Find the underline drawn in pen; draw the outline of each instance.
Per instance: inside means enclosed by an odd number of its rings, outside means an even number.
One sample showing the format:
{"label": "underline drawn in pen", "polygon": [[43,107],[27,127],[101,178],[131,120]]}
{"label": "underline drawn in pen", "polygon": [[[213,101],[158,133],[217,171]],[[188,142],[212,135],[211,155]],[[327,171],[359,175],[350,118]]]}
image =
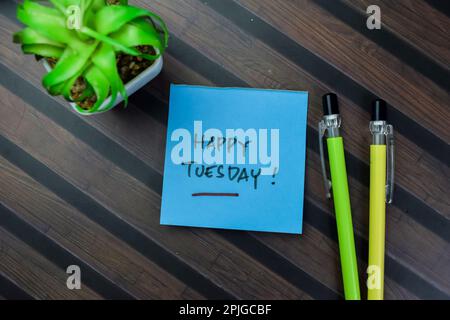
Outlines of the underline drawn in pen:
{"label": "underline drawn in pen", "polygon": [[215,196],[232,197],[239,197],[239,193],[221,193],[205,192],[201,192],[199,193],[193,193],[192,195],[193,197],[206,196]]}

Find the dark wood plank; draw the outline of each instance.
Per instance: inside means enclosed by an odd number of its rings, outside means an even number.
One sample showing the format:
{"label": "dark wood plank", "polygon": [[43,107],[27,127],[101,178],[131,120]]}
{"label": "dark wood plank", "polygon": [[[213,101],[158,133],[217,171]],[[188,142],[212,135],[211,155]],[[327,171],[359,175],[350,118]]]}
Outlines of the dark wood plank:
{"label": "dark wood plank", "polygon": [[[397,182],[401,186],[448,218],[450,214],[450,202],[446,196],[446,191],[449,187],[450,168],[434,160],[412,143],[397,134]],[[245,62],[234,61],[228,65],[231,70],[253,85],[265,87],[283,87],[295,89],[299,89],[298,83],[304,84],[299,88],[309,90],[311,106],[320,105],[320,96],[328,90],[316,80],[306,75],[302,70],[286,64],[282,58],[265,54],[269,49],[256,42],[260,49],[251,51],[241,47],[244,56],[252,58],[252,67]],[[82,118],[105,133],[112,136],[123,146],[138,156],[144,156],[158,168],[163,162],[163,156],[159,151],[163,147],[165,132],[146,135],[147,131],[141,123],[141,118],[127,110],[117,110],[120,115],[114,114],[103,114],[101,120],[97,117]],[[369,134],[366,126],[371,116],[347,100],[343,99],[341,111],[347,123],[352,123],[351,127],[344,125],[343,131],[346,139],[346,148],[363,161],[368,162],[368,152]],[[5,62],[12,67],[17,59],[24,66],[18,71],[25,77],[32,75],[36,82],[39,82],[43,72],[30,61],[24,59],[17,47],[5,41]],[[205,30],[212,28],[220,33],[214,38],[221,39],[226,43],[238,45],[228,34],[223,34],[216,21],[212,26],[208,24],[196,31]],[[309,111],[309,124],[314,127],[321,116],[321,108],[312,107]],[[257,65],[260,70],[265,70],[268,63],[272,65],[270,72],[272,77],[277,80],[268,81],[267,74],[260,74],[255,78],[252,71]],[[179,71],[175,65],[168,78]],[[240,38],[245,38],[244,34],[236,30]],[[193,79],[194,83],[199,83],[197,74]],[[241,63],[245,63],[246,68],[239,67]],[[222,58],[218,63],[227,63]],[[14,28],[10,25],[3,30]],[[9,38],[7,33],[2,37]],[[143,140],[149,142],[142,145]],[[168,62],[165,66],[172,66]],[[134,126],[128,125],[132,121]],[[201,8],[195,8],[201,12]],[[168,83],[162,84],[167,87]],[[151,126],[157,125],[153,122]],[[207,21],[198,21],[203,23]]]}
{"label": "dark wood plank", "polygon": [[[39,151],[38,138],[29,138],[24,131],[18,144],[86,193],[93,193],[93,197],[137,228],[144,230],[147,236],[162,242],[169,251],[177,253],[193,267],[240,297],[266,297],[311,298],[294,288],[255,260],[213,231],[162,228],[158,225],[159,195],[96,152],[60,128],[42,129],[35,123],[28,131],[41,132],[41,138],[61,134],[61,139],[55,139],[57,154],[52,158],[53,147],[47,146]],[[159,10],[177,36],[252,86],[279,88],[305,89],[312,93],[312,105],[318,105],[320,96],[328,88],[267,46],[245,33],[199,1],[172,2],[158,2],[153,9]],[[138,109],[133,107],[108,113],[100,117],[82,118],[87,123],[113,139],[129,152],[141,159],[158,173],[162,173],[165,127],[157,117],[164,117],[164,112],[157,111],[157,116],[147,116],[151,111],[142,108],[148,96],[144,94],[133,102],[141,105]],[[449,261],[448,244],[395,207],[391,220],[389,257],[413,268],[428,281],[445,291],[449,287],[437,278],[436,274],[443,271],[443,280],[450,277],[445,271]],[[308,225],[305,234],[300,240],[280,235],[250,235],[330,288],[340,291],[336,243],[320,231]],[[401,166],[404,170],[399,175],[399,184],[448,219],[449,205],[447,196],[449,168],[400,135],[399,139]],[[367,135],[368,114],[344,98],[345,119],[357,128],[353,131],[344,130],[347,147],[351,153],[367,163],[367,141],[361,138]],[[170,81],[204,84],[214,83],[171,56],[167,55],[164,75],[148,90],[167,100],[167,86]],[[42,73],[28,57],[24,58],[8,41],[3,42],[0,51],[1,61],[13,69],[17,64],[22,66],[14,71],[41,90],[39,82]],[[331,207],[323,201],[315,156],[313,152],[308,158],[308,184],[307,199],[332,217]],[[352,197],[357,214],[358,234],[366,239],[367,213],[367,188],[358,180],[352,181]],[[415,296],[391,280],[387,279],[386,297],[391,298],[415,298]],[[92,171],[83,172],[81,164],[86,157],[98,159]],[[311,108],[309,123],[314,127],[320,115],[319,108]],[[1,27],[2,38],[9,39],[12,26]],[[238,273],[238,279],[230,279],[230,274],[242,270],[242,266],[251,266],[248,272]],[[309,32],[324,31],[320,25],[312,24]],[[186,287],[181,295],[199,296]],[[415,245],[428,254],[417,258],[419,250],[414,250]],[[417,91],[417,80],[407,79]],[[409,238],[411,243],[404,248],[402,242]],[[423,260],[428,257],[434,262],[434,266]],[[99,190],[104,184],[112,186],[106,190]],[[75,163],[63,163],[67,156]],[[410,75],[409,70],[400,76],[406,78]],[[76,144],[75,148],[64,146],[68,143]],[[340,32],[347,30],[338,23]],[[46,117],[38,112],[40,121]],[[45,124],[55,125],[47,118]],[[176,241],[186,241],[186,245],[181,245]],[[353,57],[361,59],[358,51]],[[285,285],[290,292],[282,292]],[[129,211],[139,206],[135,213]],[[363,271],[365,262],[360,260]],[[97,171],[101,177],[93,177]],[[241,279],[250,282],[243,285]],[[132,195],[121,196],[131,191]],[[174,237],[173,241],[165,238]]]}
{"label": "dark wood plank", "polygon": [[[307,167],[313,170],[314,174],[310,174],[311,170],[307,171],[307,196],[312,198],[319,202],[324,207],[328,210],[327,204],[323,205],[323,201],[321,188],[320,179],[320,175],[317,156],[312,161],[309,153],[308,158]],[[298,255],[302,253],[307,254],[307,252],[315,252],[320,251],[315,247],[309,247],[307,243],[291,238],[291,241],[287,240],[290,244],[283,247],[278,247],[280,252],[291,254],[291,251]],[[361,198],[358,193],[355,197],[359,200],[355,203],[359,204],[357,212],[359,220],[364,220],[360,228],[362,234],[366,234],[367,226],[367,207],[366,198]],[[335,276],[336,273],[335,264],[326,264],[325,261],[331,257],[327,256],[320,256],[316,254],[316,258],[314,262],[318,262],[317,268],[323,269],[329,267],[327,273],[332,278],[339,279],[339,276]],[[313,228],[304,231],[303,237],[311,236],[314,239],[310,242],[313,244],[322,243],[327,239]],[[422,227],[410,219],[406,218],[411,223],[421,229],[423,237],[431,237],[426,245],[434,245],[433,241],[435,240],[442,245],[442,240],[426,230]],[[407,230],[399,233],[406,233],[408,237],[414,239],[410,248],[414,248],[415,245],[421,245],[422,240],[418,241],[421,237],[416,237],[416,231]],[[293,259],[303,267],[308,267],[302,265],[304,259]],[[432,256],[435,257],[440,255],[440,251],[433,250]],[[367,196],[367,188],[361,188],[363,193]],[[404,230],[407,225],[400,225],[400,230]],[[394,241],[398,247],[401,241]],[[414,256],[416,256],[420,250],[415,250]],[[270,246],[273,244],[269,241],[265,242]],[[310,272],[314,273],[315,270],[320,270],[313,268]],[[439,278],[438,274],[434,274],[435,279]],[[275,242],[278,240],[278,237],[273,237]],[[327,243],[333,243],[329,238]],[[289,236],[284,237],[280,236],[281,237],[289,239]],[[263,238],[270,238],[270,235]],[[259,234],[255,235],[259,238]],[[333,256],[337,259],[337,255]],[[170,65],[165,69],[170,68]],[[428,248],[423,249],[428,250]],[[364,270],[365,268],[360,269]]]}
{"label": "dark wood plank", "polygon": [[[408,233],[410,234],[412,238],[413,237],[415,236],[415,233],[411,231]],[[224,37],[224,35],[222,34],[219,36],[217,36],[217,39],[220,39]],[[436,238],[439,243],[441,240],[437,238]],[[364,216],[366,216],[366,211],[364,211]],[[197,12],[201,11],[199,10],[195,11]],[[368,122],[368,118],[366,122],[367,124]],[[204,28],[207,29],[209,30],[209,28]],[[424,232],[427,232],[425,229]],[[368,142],[367,140],[367,144],[369,144]],[[362,229],[365,230],[365,228]],[[321,180],[316,180],[319,181]],[[400,247],[400,242],[399,245]],[[230,41],[229,43],[231,43]]]}
{"label": "dark wood plank", "polygon": [[51,263],[0,226],[1,251],[0,249],[0,271],[22,288],[33,297],[39,299],[101,299],[98,295],[85,285],[79,290],[70,290],[66,288],[67,274],[63,270]]}
{"label": "dark wood plank", "polygon": [[179,299],[186,288],[184,284],[162,270],[120,241],[108,234],[100,227],[95,225],[78,212],[63,202],[24,173],[0,157],[0,166],[2,170],[2,190],[8,190],[8,194],[1,192],[1,202],[5,205],[16,211],[17,215],[40,230],[53,240],[83,260],[120,286],[138,298],[147,299]]}
{"label": "dark wood plank", "polygon": [[447,91],[450,91],[450,75],[449,71],[434,60],[403,39],[403,38],[391,32],[385,28],[381,28],[375,32],[369,29],[365,24],[367,16],[353,7],[343,2],[339,1],[330,2],[325,0],[314,0],[319,6],[354,30],[356,32],[363,36],[374,43],[380,48],[388,52],[416,71],[432,81],[440,87]]}
{"label": "dark wood plank", "polygon": [[[234,282],[236,286],[235,294],[244,297],[257,297],[288,298],[301,297],[305,294],[299,291],[266,270],[244,255],[239,259],[239,251],[210,231],[199,231],[181,230],[159,226],[159,214],[160,198],[140,182],[136,181],[107,160],[102,158],[92,150],[71,136],[63,129],[54,125],[47,119],[22,102],[26,110],[25,115],[31,114],[21,126],[17,127],[13,124],[20,120],[22,114],[11,109],[10,117],[15,117],[16,122],[10,119],[4,124],[12,127],[1,129],[7,137],[60,174],[69,181],[105,205],[123,218],[147,233],[149,237],[158,240],[202,272],[207,274],[216,281],[228,286]],[[248,279],[245,284],[238,280],[232,274],[224,273],[219,277],[213,274],[224,268],[236,267],[237,260],[240,267],[245,266]],[[226,261],[218,260],[219,255],[227,255],[233,251],[233,258]],[[26,133],[31,131],[35,134],[31,137]],[[87,167],[82,164],[87,162],[91,165]],[[7,105],[17,105],[17,103]]]}
{"label": "dark wood plank", "polygon": [[[145,138],[144,139],[141,135],[140,139],[135,140],[140,142],[137,148],[133,150],[134,153],[138,147],[139,148],[143,148],[146,144],[155,140],[155,137],[161,137],[161,143],[156,143],[156,145],[159,145],[163,143],[164,139],[163,137],[166,133],[162,134],[159,131],[153,131],[157,129],[156,128],[161,128],[165,133],[165,128],[160,125],[161,124],[145,121],[147,122],[143,122],[143,123],[147,124],[141,128],[147,128],[142,130],[145,134]],[[126,111],[127,111],[129,115],[130,112],[137,114],[132,118],[139,121],[150,120],[152,119],[150,118],[138,110],[133,110],[133,109],[129,107]],[[110,119],[114,118],[117,119],[122,123],[122,125],[126,124],[127,122],[125,122],[125,118],[117,118],[117,113],[115,116],[114,113],[108,113],[110,114],[105,114],[106,118],[111,117]],[[189,250],[189,243],[186,243],[186,242],[185,238],[184,240],[180,241],[180,243],[185,243],[187,244],[183,245],[186,249],[183,251]],[[130,130],[130,119],[127,118],[128,123],[126,126],[128,127],[128,136],[130,136],[131,135]],[[120,209],[121,213],[126,208],[122,209],[122,208],[127,205],[121,204]],[[155,166],[155,162],[151,160],[148,161],[153,165],[151,166]],[[162,165],[158,167],[158,171],[162,172]],[[140,125],[136,125],[136,122],[132,122],[132,126],[135,127]],[[107,123],[109,122],[105,121],[105,117],[102,116],[103,123]],[[116,131],[114,137],[119,137],[120,135],[119,136],[116,129]],[[206,260],[202,257],[202,258],[198,260],[201,260],[203,264]],[[117,180],[122,180],[123,184],[127,181],[121,178]],[[156,163],[162,163],[162,156],[159,162],[158,160]],[[151,127],[156,129],[149,131],[148,128],[152,128]],[[95,117],[91,117],[87,120],[91,120]],[[111,198],[115,198],[113,194],[111,194]],[[158,151],[158,158],[161,154],[160,151],[159,153]],[[83,177],[80,177],[80,181],[82,181]],[[155,221],[156,226],[157,225],[158,221]],[[128,149],[130,146],[130,144],[128,144]],[[118,198],[114,200],[117,202]],[[118,111],[121,113],[124,111]],[[148,229],[148,226],[146,226],[146,229]],[[172,235],[170,238],[174,238]],[[24,63],[27,64],[26,60]],[[190,256],[188,258],[192,259]],[[126,210],[129,211],[129,208]],[[210,260],[209,257],[208,260]],[[196,262],[199,263],[199,261]],[[85,175],[84,173],[83,176]],[[113,192],[112,190],[111,193]],[[159,207],[159,202],[158,205]]]}
{"label": "dark wood plank", "polygon": [[181,295],[181,299],[188,300],[205,300],[206,298],[200,295],[195,291],[188,287],[186,287],[186,288]]}
{"label": "dark wood plank", "polygon": [[[2,202],[17,212],[22,217],[53,239],[95,268],[100,272],[139,298],[180,298],[180,294],[185,290],[186,286],[122,242],[88,219],[81,213],[41,186],[22,171],[0,158],[2,177],[0,190],[8,190],[8,193],[0,192]],[[2,135],[14,142],[20,142],[26,145],[31,145],[39,141],[42,149],[46,143],[49,148],[53,141],[61,139],[63,132],[50,124],[33,109],[29,108],[24,102],[0,86],[0,94],[2,98],[0,109],[4,116],[0,120],[0,127]],[[68,165],[72,165],[67,157],[53,148],[52,157],[61,157]],[[83,156],[79,161],[86,162],[101,161],[100,158],[90,160]],[[74,146],[76,151],[77,140],[72,139],[64,142]],[[35,127],[48,129],[43,136],[42,130],[35,130]],[[31,136],[26,133],[31,132],[36,134]],[[89,190],[88,183],[84,189]]]}
{"label": "dark wood plank", "polygon": [[[173,21],[167,18],[172,31],[178,36],[182,36],[197,49],[210,58],[222,65],[252,86],[261,87],[296,89],[306,90],[310,92],[310,105],[308,123],[315,128],[321,115],[321,95],[332,89],[324,87],[318,80],[311,77],[302,70],[293,65],[259,42],[232,26],[221,28],[221,24],[226,25],[227,22],[213,11],[193,0],[193,1],[175,5],[167,1],[158,8],[163,16],[176,13],[180,14]],[[449,167],[436,163],[440,170],[433,173],[427,168],[415,164],[423,158],[424,152],[412,143],[404,139],[401,135],[397,135],[397,156],[398,184],[425,202],[430,201],[439,212],[449,217],[450,205],[445,190],[449,183],[445,176],[450,176]],[[341,99],[343,118],[351,125],[344,126],[343,130],[346,143],[346,148],[364,162],[368,163],[368,144],[370,139],[367,127],[370,117],[369,112],[364,112],[352,103],[345,99]],[[197,19],[191,24],[188,32],[183,32],[183,25],[188,23],[187,17],[194,14]],[[226,54],[220,49],[228,46]],[[417,170],[424,170],[429,172],[419,172]],[[428,181],[426,177],[434,177]],[[170,5],[175,6],[164,9]],[[429,190],[430,186],[434,191]]]}
{"label": "dark wood plank", "polygon": [[29,294],[22,288],[14,281],[8,277],[3,273],[0,270],[0,288],[1,296],[0,300],[35,300],[35,298]]}
{"label": "dark wood plank", "polygon": [[[429,185],[423,185],[423,189],[429,188],[431,184],[433,187],[437,184],[435,182],[431,183],[435,176],[438,180],[440,176],[442,179],[441,171],[440,173],[437,169],[436,172],[432,172],[428,171],[427,173],[423,172],[416,174],[412,174],[411,170],[409,172],[409,176],[416,176],[416,181],[423,180],[424,175],[426,177],[427,175],[432,174],[429,181],[428,180]],[[351,121],[348,122],[352,123],[352,130],[357,124],[355,123],[368,123],[369,119],[368,115],[361,116],[357,118],[354,118],[350,116],[356,112],[356,110],[348,110],[350,111],[346,112],[344,116],[348,116]],[[352,144],[358,145],[358,149],[365,145],[369,145],[369,139],[368,137],[364,139],[359,138],[358,142],[351,139],[350,146],[346,139],[346,147],[350,148],[353,152],[352,148]],[[398,167],[403,167],[403,165],[406,165],[412,161],[414,161],[415,160],[410,157],[408,158],[405,156],[409,155],[405,152],[404,156],[406,157],[403,159],[398,160],[397,165],[398,163]],[[442,181],[442,189],[440,188],[439,187],[440,191],[436,191],[441,193],[442,198],[446,198],[445,197],[444,191],[445,187],[448,183],[447,178],[446,180],[444,175],[444,178],[440,181]],[[406,171],[402,171],[398,173],[399,179],[402,179],[402,177],[408,176],[407,172]],[[315,119],[316,118],[314,122],[317,121],[320,116],[320,115],[312,110],[310,110],[310,116],[312,112],[314,115]],[[216,35],[215,39],[221,39],[225,38],[226,34],[222,33]],[[206,25],[204,28],[209,30],[214,29],[211,25]],[[246,57],[255,57],[250,52],[246,52]],[[409,152],[414,150],[414,146],[410,145],[407,149],[411,149],[407,151]],[[418,159],[424,155],[419,153],[418,152],[417,157],[418,157],[416,161],[420,161],[420,159]],[[403,185],[410,187],[408,186],[412,185],[412,181],[408,181],[408,182]],[[402,144],[400,148],[399,146],[400,151],[399,152],[403,151],[406,147]],[[321,186],[319,185],[321,184],[316,182],[320,181],[320,179],[313,179],[313,181],[317,183],[315,185]],[[365,154],[364,158],[368,158],[368,154],[367,150],[363,152],[365,153]],[[202,11],[200,8],[195,7],[197,13]],[[248,76],[242,74],[242,78],[247,80]],[[233,43],[234,42],[230,41],[228,42],[232,47]],[[398,143],[408,143],[407,139],[405,142],[401,141]],[[443,208],[448,209],[448,205],[446,204]],[[420,166],[420,169],[423,170],[425,166]],[[170,66],[166,66],[166,70],[171,68]],[[363,130],[367,131],[367,128],[363,128],[365,129],[361,129],[361,131]],[[422,193],[423,191],[421,190],[416,193]],[[411,165],[410,167],[409,165],[408,169],[412,169]],[[441,167],[445,170],[445,165]],[[443,210],[444,213],[448,211],[448,210]],[[317,91],[317,90],[313,92],[314,95]],[[350,135],[349,131],[346,136]],[[218,16],[217,20],[221,19]],[[361,118],[366,120],[365,121],[361,120]],[[426,166],[427,169],[430,166]],[[401,171],[401,168],[397,169]],[[167,94],[166,92],[166,96],[167,98]],[[367,147],[364,149],[368,149]],[[184,81],[187,82],[189,81]]]}
{"label": "dark wood plank", "polygon": [[[389,235],[393,249],[392,253],[388,251],[395,259],[401,258],[407,266],[412,265],[414,270],[420,274],[429,275],[427,279],[439,287],[442,274],[448,277],[446,269],[435,269],[435,265],[442,253],[448,251],[449,244],[416,222],[394,207],[387,217],[387,223],[392,231]],[[307,199],[311,199],[315,204],[324,210],[331,216],[333,215],[330,204],[324,201],[321,180],[321,175],[318,156],[310,151],[307,155],[306,194]],[[351,190],[353,213],[357,232],[367,239],[368,221],[367,213],[368,209],[368,188],[352,178]],[[316,244],[324,242],[324,236],[319,234],[313,229],[305,231],[303,237],[311,236],[313,247],[309,247],[307,243],[294,238],[285,237],[285,242],[290,244],[283,247],[278,247],[279,251],[289,255],[293,252],[297,255],[303,253],[319,251]],[[316,267],[321,269],[329,267],[327,274],[333,275],[335,279],[340,277],[332,270],[337,265],[326,264],[327,256],[320,256],[316,254],[316,262],[320,262]],[[271,247],[271,237],[276,243],[279,236],[273,237],[269,235],[261,237]],[[305,268],[303,259],[293,259]],[[334,256],[337,260],[338,255],[336,251]],[[333,242],[328,238],[328,245]],[[316,270],[313,265],[312,273]],[[360,269],[365,271],[365,266]],[[337,250],[335,243],[333,248]],[[260,238],[259,233],[255,236]]]}
{"label": "dark wood plank", "polygon": [[392,32],[403,38],[406,41],[423,52],[423,54],[428,55],[440,64],[444,68],[448,70],[450,67],[450,37],[448,31],[450,28],[450,19],[444,14],[434,8],[424,1],[414,0],[391,1],[387,0],[344,0],[347,4],[354,7],[364,13],[369,5],[378,5],[382,13],[382,24]]}
{"label": "dark wood plank", "polygon": [[[144,139],[141,139],[140,144],[142,144],[142,141],[149,141],[149,139],[147,138],[154,139],[155,136],[160,136],[160,134],[155,135],[153,132],[148,132],[148,129],[147,131],[149,136]],[[142,114],[139,116],[135,118],[137,119],[144,119],[149,118]],[[150,124],[148,122],[147,125],[145,127],[149,128],[150,126]],[[162,166],[157,168],[159,169],[157,170],[162,171]],[[121,178],[116,180],[122,180],[123,182],[127,181]],[[317,270],[317,268],[308,268],[311,270]],[[131,112],[130,107],[127,110],[127,112]],[[179,241],[182,243],[186,242],[186,240],[181,240],[183,241]],[[188,245],[187,245],[185,250],[188,250]],[[82,179],[84,178],[84,174],[82,178],[81,176],[80,179]],[[203,256],[200,260],[204,260]],[[162,163],[162,160],[158,162]],[[112,194],[111,197],[114,197]],[[157,224],[156,220],[155,223],[156,224]],[[79,153],[81,152],[76,152]],[[86,174],[89,175],[91,174]],[[120,209],[123,210],[125,209]]]}
{"label": "dark wood plank", "polygon": [[[262,234],[256,235],[262,240],[275,250],[285,253],[286,257],[297,264],[302,265],[306,258],[313,261],[317,268],[315,270],[311,270],[311,274],[316,278],[325,270],[329,276],[327,280],[331,284],[336,288],[342,289],[340,264],[338,256],[339,254],[339,249],[336,243],[319,232],[315,228],[308,226],[310,225],[305,223],[304,232],[301,238],[311,238],[315,246],[308,245],[309,241],[299,241],[288,236],[282,235],[274,237],[269,234]],[[395,282],[396,281],[386,276],[385,281],[385,300],[412,300],[419,299],[415,295]],[[361,259],[358,259],[358,267],[362,275],[368,264]],[[366,294],[364,284],[366,279],[364,275],[359,279],[363,298]],[[322,251],[335,253],[334,254],[322,255],[316,254],[317,248],[315,247],[328,248]],[[309,253],[314,252],[314,254]]]}
{"label": "dark wood plank", "polygon": [[[162,158],[161,161],[157,161],[160,162],[162,162]],[[127,110],[128,112],[130,111],[128,110]],[[148,139],[147,140],[148,142]]]}
{"label": "dark wood plank", "polygon": [[[445,292],[450,292],[450,282],[441,279],[450,279],[450,274],[448,268],[437,265],[443,254],[450,251],[450,244],[446,241],[437,236],[404,214],[397,208],[393,206],[388,206],[386,220],[386,247],[387,257],[392,257],[395,259],[400,259],[405,266],[421,275],[428,281]],[[368,215],[369,209],[367,200],[369,196],[367,186],[363,185],[354,179],[350,178],[349,182],[352,205],[352,215],[355,230],[367,240],[368,238]],[[309,169],[310,180],[307,183],[308,196],[319,206],[324,206],[320,190],[320,184],[310,182],[320,180],[320,175],[319,158],[312,154],[307,161]]]}
{"label": "dark wood plank", "polygon": [[418,122],[445,141],[450,141],[450,135],[445,126],[450,120],[447,110],[448,94],[431,81],[404,64],[395,57],[384,51],[318,6],[310,0],[294,1],[289,2],[277,0],[271,1],[240,0],[238,2],[270,23],[290,37],[323,58],[356,81],[387,101],[409,117]]}

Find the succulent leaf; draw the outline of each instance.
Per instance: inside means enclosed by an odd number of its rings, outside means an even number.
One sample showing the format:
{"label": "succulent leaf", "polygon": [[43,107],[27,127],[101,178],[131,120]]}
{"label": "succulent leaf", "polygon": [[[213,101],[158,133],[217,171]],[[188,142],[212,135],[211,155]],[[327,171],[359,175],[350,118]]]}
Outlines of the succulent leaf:
{"label": "succulent leaf", "polygon": [[[46,1],[30,0],[24,0],[22,4],[18,5],[17,14],[18,19],[27,27],[13,35],[13,41],[22,45],[22,51],[27,54],[32,54],[48,58],[56,59],[56,63],[51,71],[43,77],[43,85],[51,95],[62,95],[69,101],[79,101],[94,95],[96,96],[95,102],[89,110],[79,109],[85,112],[93,113],[110,109],[114,104],[119,93],[127,104],[127,96],[124,85],[119,75],[116,64],[116,54],[127,54],[149,60],[154,60],[164,53],[168,39],[168,32],[164,21],[157,15],[147,10],[128,5],[128,0],[119,0],[119,4],[109,5],[106,0],[50,0]],[[71,92],[74,83],[80,78],[84,80],[83,92],[74,99]],[[154,49],[155,54],[143,53],[136,48],[143,45],[150,46]],[[108,96],[112,96],[109,104],[105,107],[100,108]]]}

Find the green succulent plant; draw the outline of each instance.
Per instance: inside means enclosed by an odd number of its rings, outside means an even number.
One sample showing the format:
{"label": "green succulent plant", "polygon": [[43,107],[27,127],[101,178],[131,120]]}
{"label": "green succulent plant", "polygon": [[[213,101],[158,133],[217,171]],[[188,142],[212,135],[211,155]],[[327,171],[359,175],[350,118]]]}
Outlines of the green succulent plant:
{"label": "green succulent plant", "polygon": [[[26,0],[18,6],[17,15],[18,19],[27,26],[24,29],[14,34],[14,42],[21,44],[23,53],[54,59],[56,63],[51,71],[44,76],[42,82],[47,91],[52,95],[63,95],[68,101],[77,102],[95,94],[97,99],[94,105],[88,110],[83,110],[77,105],[79,111],[95,113],[110,94],[112,100],[102,111],[112,108],[119,93],[127,104],[127,95],[116,65],[116,56],[121,53],[149,60],[155,60],[162,54],[167,46],[168,36],[167,28],[163,20],[157,15],[147,10],[128,5],[128,0],[115,0],[116,4],[112,5],[106,0],[60,0],[38,1]],[[81,76],[86,85],[82,94],[76,100],[72,96],[71,90],[74,84]],[[155,54],[143,53],[136,48],[139,46],[149,46],[153,48]]]}

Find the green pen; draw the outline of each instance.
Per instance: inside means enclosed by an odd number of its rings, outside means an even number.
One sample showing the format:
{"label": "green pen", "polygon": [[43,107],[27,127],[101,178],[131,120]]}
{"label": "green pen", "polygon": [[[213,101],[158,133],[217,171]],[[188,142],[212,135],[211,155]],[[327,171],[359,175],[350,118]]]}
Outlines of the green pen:
{"label": "green pen", "polygon": [[[334,203],[340,253],[340,257],[343,280],[344,292],[346,300],[360,300],[359,278],[358,273],[351,213],[351,209],[344,152],[343,140],[340,135],[339,130],[341,123],[341,118],[339,114],[338,100],[336,94],[332,93],[328,93],[323,96],[324,117],[319,123],[319,136],[321,164],[327,198],[331,198],[330,188],[332,191]],[[327,177],[325,160],[323,146],[323,138],[326,137],[326,139],[331,177],[331,182]]]}

